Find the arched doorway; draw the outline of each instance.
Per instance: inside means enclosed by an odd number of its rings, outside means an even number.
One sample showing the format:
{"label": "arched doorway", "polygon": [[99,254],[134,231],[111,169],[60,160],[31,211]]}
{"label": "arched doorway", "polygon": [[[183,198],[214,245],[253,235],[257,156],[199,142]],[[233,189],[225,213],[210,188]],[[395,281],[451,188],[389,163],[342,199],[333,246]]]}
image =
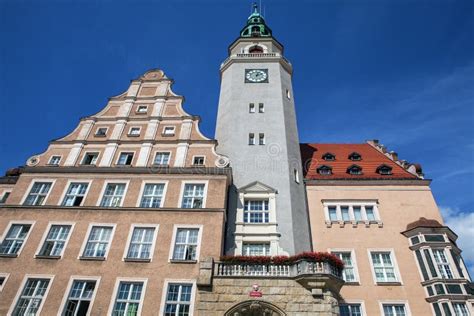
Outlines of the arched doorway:
{"label": "arched doorway", "polygon": [[250,300],[239,303],[228,310],[223,316],[287,316],[281,309],[270,303],[264,301],[256,300]]}

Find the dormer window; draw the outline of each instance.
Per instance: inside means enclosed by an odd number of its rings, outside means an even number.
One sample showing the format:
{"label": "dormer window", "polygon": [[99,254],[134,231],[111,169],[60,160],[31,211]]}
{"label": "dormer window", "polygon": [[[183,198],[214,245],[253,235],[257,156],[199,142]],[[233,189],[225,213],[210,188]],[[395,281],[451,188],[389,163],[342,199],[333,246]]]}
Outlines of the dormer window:
{"label": "dormer window", "polygon": [[392,167],[385,165],[380,165],[376,170],[377,173],[381,175],[391,175],[392,173]]}
{"label": "dormer window", "polygon": [[317,170],[318,174],[323,175],[331,175],[332,173],[332,168],[329,166],[323,165],[317,168]]}
{"label": "dormer window", "polygon": [[325,153],[322,157],[323,160],[328,161],[334,161],[335,159],[335,155],[331,153]]}
{"label": "dormer window", "polygon": [[351,153],[348,157],[350,160],[354,161],[358,161],[362,160],[362,158],[360,154],[356,152]]}
{"label": "dormer window", "polygon": [[347,170],[347,174],[348,173],[351,175],[362,175],[362,168],[360,166],[356,165],[354,165],[350,166]]}

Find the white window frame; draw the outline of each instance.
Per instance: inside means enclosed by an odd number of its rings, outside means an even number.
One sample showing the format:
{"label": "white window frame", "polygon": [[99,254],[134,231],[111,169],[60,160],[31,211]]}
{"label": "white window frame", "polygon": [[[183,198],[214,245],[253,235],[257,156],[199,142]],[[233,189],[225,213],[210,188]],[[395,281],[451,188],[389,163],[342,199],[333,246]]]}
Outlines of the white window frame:
{"label": "white window frame", "polygon": [[41,315],[41,311],[48,296],[49,290],[51,289],[54,279],[55,275],[33,274],[26,274],[23,279],[18,289],[14,299],[13,300],[7,315],[12,315],[20,297],[29,278],[30,279],[49,279],[49,282],[40,304],[37,311],[36,315]]}
{"label": "white window frame", "polygon": [[[104,181],[98,200],[96,204],[97,207],[101,207],[101,203],[108,184],[125,184],[124,193],[123,192],[123,197],[119,206],[115,206],[118,207],[122,207],[127,194],[128,187],[129,183],[129,180],[122,180],[119,179],[115,180],[110,180]],[[112,206],[103,206],[106,207],[114,207]]]}
{"label": "white window frame", "polygon": [[408,301],[404,300],[382,300],[384,301],[379,301],[380,315],[385,315],[383,309],[383,305],[404,305],[406,313],[406,316],[410,316],[412,315],[409,307]]}
{"label": "white window frame", "polygon": [[[438,278],[446,280],[451,280],[459,277],[457,271],[456,272],[451,263],[451,254],[445,250],[449,249],[445,247],[440,248],[435,246],[436,247],[432,247],[428,248],[430,253],[431,254],[433,263],[438,273]],[[435,255],[435,251],[441,251],[443,254],[446,260],[446,262],[438,263]],[[446,270],[442,270],[440,266],[440,265],[444,267],[447,266],[450,271],[451,275],[451,278],[445,277],[444,278],[444,274],[446,274]]]}
{"label": "white window frame", "polygon": [[[171,164],[172,152],[168,150],[156,150],[154,153],[152,164],[154,166],[169,166]],[[156,156],[160,153],[167,153],[169,154],[168,163],[166,164],[155,164]]]}
{"label": "white window frame", "polygon": [[265,133],[259,133],[258,145],[265,145],[266,143]]}
{"label": "white window frame", "polygon": [[[129,232],[125,249],[123,254],[122,261],[131,261],[135,260],[139,261],[140,260],[152,262],[156,244],[157,237],[159,229],[159,224],[150,224],[142,223],[144,224],[137,223],[133,223],[135,224],[131,224]],[[127,256],[131,245],[131,242],[133,234],[135,228],[153,228],[154,230],[153,238],[152,243],[150,249],[150,257],[145,259],[135,258],[130,258]]]}
{"label": "white window frame", "polygon": [[[169,137],[177,135],[176,134],[176,126],[169,125],[165,125],[164,127],[163,125],[163,129],[161,134],[163,135],[161,136],[165,136]],[[167,130],[170,129],[173,131],[168,133],[165,131]]]}
{"label": "white window frame", "polygon": [[[195,166],[205,166],[206,162],[206,156],[204,155],[193,155],[192,158],[192,165]],[[203,158],[203,163],[201,164],[195,164],[195,158]]]}
{"label": "white window frame", "polygon": [[[203,230],[203,225],[199,224],[198,225],[188,224],[175,224],[173,227],[173,233],[171,243],[169,248],[170,250],[169,251],[168,262],[177,262],[177,261],[173,259],[173,256],[176,239],[178,229],[198,229],[198,237],[196,251],[196,262],[200,262],[200,255],[201,245]],[[182,261],[185,262],[190,262],[188,261]]]}
{"label": "white window frame", "polygon": [[[265,198],[253,198],[245,197],[243,201],[243,206],[242,210],[243,214],[242,221],[245,225],[251,225],[255,224],[260,225],[264,224],[268,225],[271,221],[270,216],[271,218],[271,210],[270,199],[269,197]],[[268,208],[269,209],[260,211],[252,210],[246,210],[246,203],[252,201],[260,201],[264,203],[266,200]],[[250,221],[250,213],[262,213],[263,222],[254,222]],[[246,212],[250,212],[249,213],[247,217],[247,221],[245,221],[245,216]],[[264,221],[266,216],[268,217],[268,221]]]}
{"label": "white window frame", "polygon": [[[71,184],[74,183],[87,183],[87,188],[84,194],[84,197],[79,206],[83,206],[87,196],[91,187],[92,180],[88,179],[69,179],[65,187],[58,203],[59,206],[63,206],[64,199],[66,198],[67,191],[68,191]],[[64,206],[67,207],[75,207],[73,206]]]}
{"label": "white window frame", "polygon": [[265,110],[264,103],[260,103],[262,102],[258,103],[258,113],[265,113]]}
{"label": "white window frame", "polygon": [[9,273],[0,273],[0,277],[3,277],[4,278],[4,282],[0,285],[0,293],[1,293],[5,286],[5,285],[7,282],[10,275]]}
{"label": "white window frame", "polygon": [[[369,226],[372,223],[382,224],[382,222],[379,209],[378,200],[327,200],[323,200],[323,205],[326,223],[329,225],[336,223],[338,223],[342,225],[347,224],[351,224],[356,225],[360,223],[364,223]],[[348,206],[349,208],[349,213],[350,221],[344,221],[342,215],[341,207]],[[337,220],[331,220],[329,214],[329,206],[335,206],[336,208]],[[375,220],[369,220],[367,216],[366,210],[366,206],[372,207]],[[354,207],[361,207],[361,220],[356,220],[354,213]]]}
{"label": "white window frame", "polygon": [[[109,252],[111,248],[111,244],[112,244],[116,228],[116,224],[114,223],[98,223],[94,222],[89,224],[89,225],[78,256],[77,259],[84,260],[103,260],[107,260]],[[105,252],[104,257],[84,257],[83,255],[85,251],[87,243],[88,243],[91,232],[93,227],[97,227],[95,226],[104,227],[110,227],[113,229],[112,230],[106,251]]]}
{"label": "white window frame", "polygon": [[[368,248],[367,251],[368,256],[371,270],[373,279],[374,285],[380,285],[396,283],[402,285],[403,285],[403,283],[398,263],[396,258],[394,249],[392,248]],[[376,276],[374,267],[371,254],[374,252],[378,253],[383,252],[389,252],[393,264],[394,272],[396,279],[395,281],[378,282]]]}
{"label": "white window frame", "polygon": [[[48,161],[48,165],[51,166],[59,166],[60,163],[62,159],[62,155],[51,155]],[[52,161],[54,157],[58,157],[59,159],[57,163],[55,164],[52,163]]]}
{"label": "white window frame", "polygon": [[352,305],[357,304],[361,306],[361,316],[367,316],[365,305],[364,301],[362,300],[345,300],[342,302],[340,302],[340,304],[347,305]]}
{"label": "white window frame", "polygon": [[[99,159],[100,155],[100,151],[86,151],[82,156],[82,158],[80,164],[82,166],[97,166],[98,164]],[[87,155],[89,155],[90,154],[96,154],[96,158],[94,162],[95,163],[87,164],[84,163]]]}
{"label": "white window frame", "polygon": [[162,297],[160,306],[160,310],[159,314],[160,316],[164,316],[164,309],[166,305],[166,300],[168,292],[168,287],[170,283],[173,284],[192,284],[191,300],[190,301],[189,316],[193,316],[194,312],[194,306],[197,288],[196,287],[196,280],[194,279],[165,279],[164,281]]}
{"label": "white window frame", "polygon": [[[97,137],[105,137],[107,136],[108,128],[109,127],[97,126],[96,131],[95,129],[94,136]],[[105,129],[105,130],[104,134],[98,134],[98,131],[101,129]]]}
{"label": "white window frame", "polygon": [[64,226],[67,225],[71,226],[69,233],[65,241],[64,242],[64,246],[61,251],[59,257],[62,258],[67,247],[69,241],[73,232],[75,226],[75,222],[69,222],[51,221],[53,222],[49,222],[44,232],[40,242],[35,252],[35,257],[37,256],[41,256],[40,253],[46,240],[50,230],[52,226],[56,225],[60,225]]}
{"label": "white window frame", "polygon": [[61,316],[62,315],[65,308],[66,308],[66,304],[69,297],[72,286],[75,280],[76,281],[96,281],[96,286],[95,284],[94,292],[91,298],[89,307],[88,311],[86,315],[89,316],[91,313],[97,292],[98,292],[99,285],[101,278],[100,276],[86,276],[72,275],[69,279],[67,287],[62,299],[61,303],[60,308],[58,311],[57,316]]}
{"label": "white window frame", "polygon": [[256,110],[255,103],[249,103],[249,113],[256,113]]}
{"label": "white window frame", "polygon": [[[185,180],[187,181],[182,181],[181,186],[181,188],[177,207],[182,209],[185,210],[189,210],[186,208],[182,208],[182,201],[183,201],[185,185],[188,184],[204,184],[204,191],[202,207],[200,208],[205,208],[206,206],[208,187],[208,180]],[[191,210],[194,208],[188,208]]]}
{"label": "white window frame", "polygon": [[[129,130],[127,134],[128,137],[139,137],[141,133],[141,126],[130,126]],[[132,133],[132,130],[135,130],[138,129],[138,133]]]}
{"label": "white window frame", "polygon": [[255,145],[256,145],[255,133],[249,133],[248,138],[248,145],[254,146]]}
{"label": "white window frame", "polygon": [[36,222],[36,221],[15,220],[13,222],[13,220],[9,222],[1,236],[1,244],[3,243],[12,225],[18,224],[21,225],[27,225],[27,224],[31,225],[30,229],[25,237],[25,238],[20,248],[16,254],[17,258],[21,253],[24,248],[27,241],[33,229]]}
{"label": "white window frame", "polygon": [[139,305],[137,312],[137,315],[141,315],[145,296],[146,295],[146,291],[148,280],[148,278],[137,278],[121,277],[117,277],[115,283],[112,295],[109,306],[107,315],[112,315],[116,301],[119,288],[121,282],[122,282],[144,283],[143,284]]}
{"label": "white window frame", "polygon": [[[146,104],[137,104],[136,110],[135,113],[140,114],[146,114],[148,111],[148,104],[144,105]],[[139,111],[141,110],[139,109],[144,107],[146,109],[143,111]]]}
{"label": "white window frame", "polygon": [[[351,284],[358,284],[360,283],[360,279],[359,274],[357,261],[355,251],[353,248],[332,248],[327,251],[333,254],[336,253],[350,253],[351,257],[352,265],[354,276],[354,281],[345,281]],[[355,304],[360,304],[360,302],[356,302]]]}
{"label": "white window frame", "polygon": [[46,195],[41,205],[27,205],[30,206],[42,206],[46,205],[46,201],[47,201],[52,191],[53,191],[56,180],[57,179],[37,178],[32,178],[29,185],[23,196],[21,203],[23,206],[25,202],[30,193],[30,192],[33,187],[34,183],[41,182],[47,182],[51,183],[51,185],[50,189]]}
{"label": "white window frame", "polygon": [[164,185],[163,194],[159,208],[161,208],[164,206],[164,202],[166,197],[168,185],[168,181],[166,180],[143,180],[141,185],[139,194],[138,199],[136,205],[136,207],[140,207],[143,196],[144,190],[146,185],[149,184],[162,184]]}
{"label": "white window frame", "polygon": [[[261,245],[263,246],[264,254],[260,256],[269,256],[272,254],[271,247],[271,241],[244,241],[243,240],[241,249],[242,253],[240,253],[244,256],[254,256],[248,253],[245,253],[245,247],[249,245]],[[265,245],[268,245],[268,251],[267,253],[266,249]]]}
{"label": "white window frame", "polygon": [[[125,151],[121,151],[118,153],[115,165],[118,166],[132,166],[134,162],[134,159],[136,155],[136,151],[132,150],[123,150]],[[130,163],[131,164],[119,164],[120,159],[122,155],[123,154],[131,154],[132,156]]]}

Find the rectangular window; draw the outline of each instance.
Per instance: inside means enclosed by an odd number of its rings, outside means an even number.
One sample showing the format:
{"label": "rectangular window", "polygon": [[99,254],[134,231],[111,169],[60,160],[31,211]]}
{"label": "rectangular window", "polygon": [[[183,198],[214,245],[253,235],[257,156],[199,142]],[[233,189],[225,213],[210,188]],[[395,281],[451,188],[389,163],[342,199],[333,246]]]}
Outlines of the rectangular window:
{"label": "rectangular window", "polygon": [[336,206],[329,206],[328,208],[329,218],[331,222],[338,221],[337,210]]}
{"label": "rectangular window", "polygon": [[100,206],[105,207],[117,207],[121,206],[122,201],[125,191],[125,184],[108,183],[106,188],[101,202]]}
{"label": "rectangular window", "polygon": [[50,229],[41,249],[39,253],[40,256],[57,257],[61,256],[67,240],[71,229],[71,225],[51,225]]}
{"label": "rectangular window", "polygon": [[405,316],[407,315],[405,305],[403,304],[383,304],[383,310],[384,316]]}
{"label": "rectangular window", "polygon": [[11,193],[12,192],[5,192],[0,200],[0,204],[5,204],[8,198]]}
{"label": "rectangular window", "polygon": [[142,198],[140,205],[140,207],[149,208],[157,208],[161,207],[162,200],[164,191],[164,187],[165,185],[161,183],[160,184],[156,184],[148,183],[150,184],[145,184],[145,185]]}
{"label": "rectangular window", "polygon": [[265,137],[264,133],[259,133],[259,145],[265,145]]}
{"label": "rectangular window", "polygon": [[204,166],[205,158],[204,156],[195,156],[193,159],[193,165],[198,166]]}
{"label": "rectangular window", "polygon": [[442,235],[436,235],[432,234],[434,235],[424,235],[425,241],[428,242],[445,242],[444,236]]}
{"label": "rectangular window", "polygon": [[33,206],[43,205],[46,198],[51,188],[52,184],[51,182],[35,182],[32,187],[24,203],[24,205],[35,205]]}
{"label": "rectangular window", "polygon": [[450,294],[463,294],[462,290],[461,285],[457,284],[446,284],[447,292]]}
{"label": "rectangular window", "polygon": [[68,295],[68,297],[64,308],[63,315],[68,316],[73,316],[86,315],[89,311],[92,299],[96,286],[96,280],[74,280]]}
{"label": "rectangular window", "polygon": [[345,222],[350,222],[349,207],[347,206],[341,206],[342,221],[343,220]]}
{"label": "rectangular window", "polygon": [[2,291],[7,279],[9,275],[10,274],[0,274],[0,292]]}
{"label": "rectangular window", "polygon": [[263,103],[259,103],[259,113],[264,113],[264,104]]}
{"label": "rectangular window", "polygon": [[174,136],[175,132],[175,127],[173,126],[166,126],[165,128],[164,126],[163,132],[163,136]]}
{"label": "rectangular window", "polygon": [[255,135],[253,133],[249,133],[249,136],[248,141],[249,145],[255,145]]}
{"label": "rectangular window", "polygon": [[140,105],[137,107],[137,111],[135,112],[140,113],[147,113],[147,105]]}
{"label": "rectangular window", "polygon": [[355,221],[358,222],[362,221],[362,217],[361,208],[360,206],[353,206],[353,210],[354,216]]}
{"label": "rectangular window", "polygon": [[133,159],[134,153],[130,152],[122,152],[124,153],[120,153],[119,160],[118,158],[117,165],[131,165]]}
{"label": "rectangular window", "polygon": [[438,303],[433,303],[433,307],[435,314],[435,316],[443,316]]}
{"label": "rectangular window", "polygon": [[129,247],[127,254],[127,259],[150,259],[152,254],[151,255],[151,251],[153,244],[155,231],[155,227],[135,227],[132,234]]}
{"label": "rectangular window", "polygon": [[349,282],[356,282],[355,266],[353,261],[351,252],[333,252],[333,254],[340,258],[344,263],[343,277],[344,281]]}
{"label": "rectangular window", "polygon": [[269,223],[269,200],[245,200],[244,205],[244,223]]}
{"label": "rectangular window", "polygon": [[84,156],[82,163],[82,165],[96,165],[98,159],[99,153],[95,152],[90,152],[92,153],[86,153]]}
{"label": "rectangular window", "polygon": [[99,128],[96,131],[95,136],[101,137],[105,137],[106,136],[107,128],[103,127]]}
{"label": "rectangular window", "polygon": [[469,312],[465,303],[452,303],[452,306],[455,313],[455,316],[469,316]]}
{"label": "rectangular window", "polygon": [[415,250],[415,254],[418,262],[418,264],[422,272],[423,278],[425,281],[429,279],[429,276],[421,254],[420,250]]}
{"label": "rectangular window", "polygon": [[62,205],[65,206],[79,206],[81,205],[86,193],[89,184],[87,183],[70,183],[69,187],[64,198]]}
{"label": "rectangular window", "polygon": [[255,113],[255,105],[254,103],[250,103],[249,106],[249,113]]}
{"label": "rectangular window", "polygon": [[20,295],[13,311],[12,315],[37,315],[42,305],[47,290],[50,283],[50,279],[33,278],[29,278],[26,283]]}
{"label": "rectangular window", "polygon": [[365,206],[365,213],[366,211],[367,220],[372,221],[376,221],[376,220],[373,208],[372,206]]}
{"label": "rectangular window", "polygon": [[114,307],[112,313],[113,316],[135,316],[140,314],[138,313],[142,298],[143,286],[144,286],[143,282],[138,282],[120,281],[118,291],[115,300]]}
{"label": "rectangular window", "polygon": [[381,283],[386,282],[396,282],[398,281],[396,276],[394,264],[391,256],[391,252],[372,252],[371,255],[372,262],[376,279],[376,281]]}
{"label": "rectangular window", "polygon": [[177,283],[169,283],[167,290],[164,314],[164,316],[187,316],[191,314],[190,310],[193,284]]}
{"label": "rectangular window", "polygon": [[441,295],[446,294],[443,284],[437,283],[439,284],[435,284],[434,287],[436,291],[437,296],[438,295]]}
{"label": "rectangular window", "polygon": [[90,258],[105,258],[111,239],[112,233],[113,231],[113,227],[103,226],[93,226],[90,232],[87,243],[84,250],[83,257]]}
{"label": "rectangular window", "polygon": [[247,256],[269,256],[270,254],[270,243],[243,243],[242,251],[242,255]]}
{"label": "rectangular window", "polygon": [[444,309],[445,316],[452,316],[452,314],[449,307],[448,303],[442,303],[443,311]]}
{"label": "rectangular window", "polygon": [[339,305],[340,311],[340,316],[362,316],[362,309],[361,304],[341,304]]}
{"label": "rectangular window", "polygon": [[442,278],[447,279],[452,279],[453,277],[452,270],[449,264],[447,257],[446,257],[444,249],[432,249],[434,260],[438,268],[438,270]]}
{"label": "rectangular window", "polygon": [[136,137],[140,135],[140,127],[131,127],[129,131],[128,137],[129,136]]}
{"label": "rectangular window", "polygon": [[184,189],[181,208],[202,208],[204,203],[204,194],[205,184],[185,184]]}
{"label": "rectangular window", "polygon": [[294,169],[294,178],[295,182],[299,184],[300,183],[299,172],[297,169]]}
{"label": "rectangular window", "polygon": [[0,246],[0,254],[5,255],[17,255],[21,249],[31,228],[32,224],[12,224]]}
{"label": "rectangular window", "polygon": [[61,158],[61,156],[52,155],[50,159],[48,164],[54,166],[58,166],[60,162]]}
{"label": "rectangular window", "polygon": [[328,210],[327,217],[327,221],[334,222],[341,222],[348,223],[353,222],[358,223],[368,221],[372,223],[377,222],[378,218],[375,205],[366,205],[362,204],[358,205],[353,205],[347,204],[341,201],[336,203],[333,202],[329,203],[324,203]]}
{"label": "rectangular window", "polygon": [[199,229],[197,228],[178,228],[176,232],[174,248],[172,260],[177,260],[192,261],[197,260],[197,252]]}
{"label": "rectangular window", "polygon": [[170,153],[168,152],[157,152],[155,156],[155,158],[153,164],[158,165],[169,165]]}

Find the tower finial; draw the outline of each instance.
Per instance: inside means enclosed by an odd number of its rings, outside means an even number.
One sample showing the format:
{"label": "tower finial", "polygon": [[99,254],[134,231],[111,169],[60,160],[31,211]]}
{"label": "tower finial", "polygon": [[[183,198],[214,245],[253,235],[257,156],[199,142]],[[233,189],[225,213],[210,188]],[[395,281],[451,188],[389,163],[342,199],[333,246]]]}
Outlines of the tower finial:
{"label": "tower finial", "polygon": [[254,9],[253,13],[258,13],[258,6],[256,2],[254,2],[253,5],[253,11]]}

